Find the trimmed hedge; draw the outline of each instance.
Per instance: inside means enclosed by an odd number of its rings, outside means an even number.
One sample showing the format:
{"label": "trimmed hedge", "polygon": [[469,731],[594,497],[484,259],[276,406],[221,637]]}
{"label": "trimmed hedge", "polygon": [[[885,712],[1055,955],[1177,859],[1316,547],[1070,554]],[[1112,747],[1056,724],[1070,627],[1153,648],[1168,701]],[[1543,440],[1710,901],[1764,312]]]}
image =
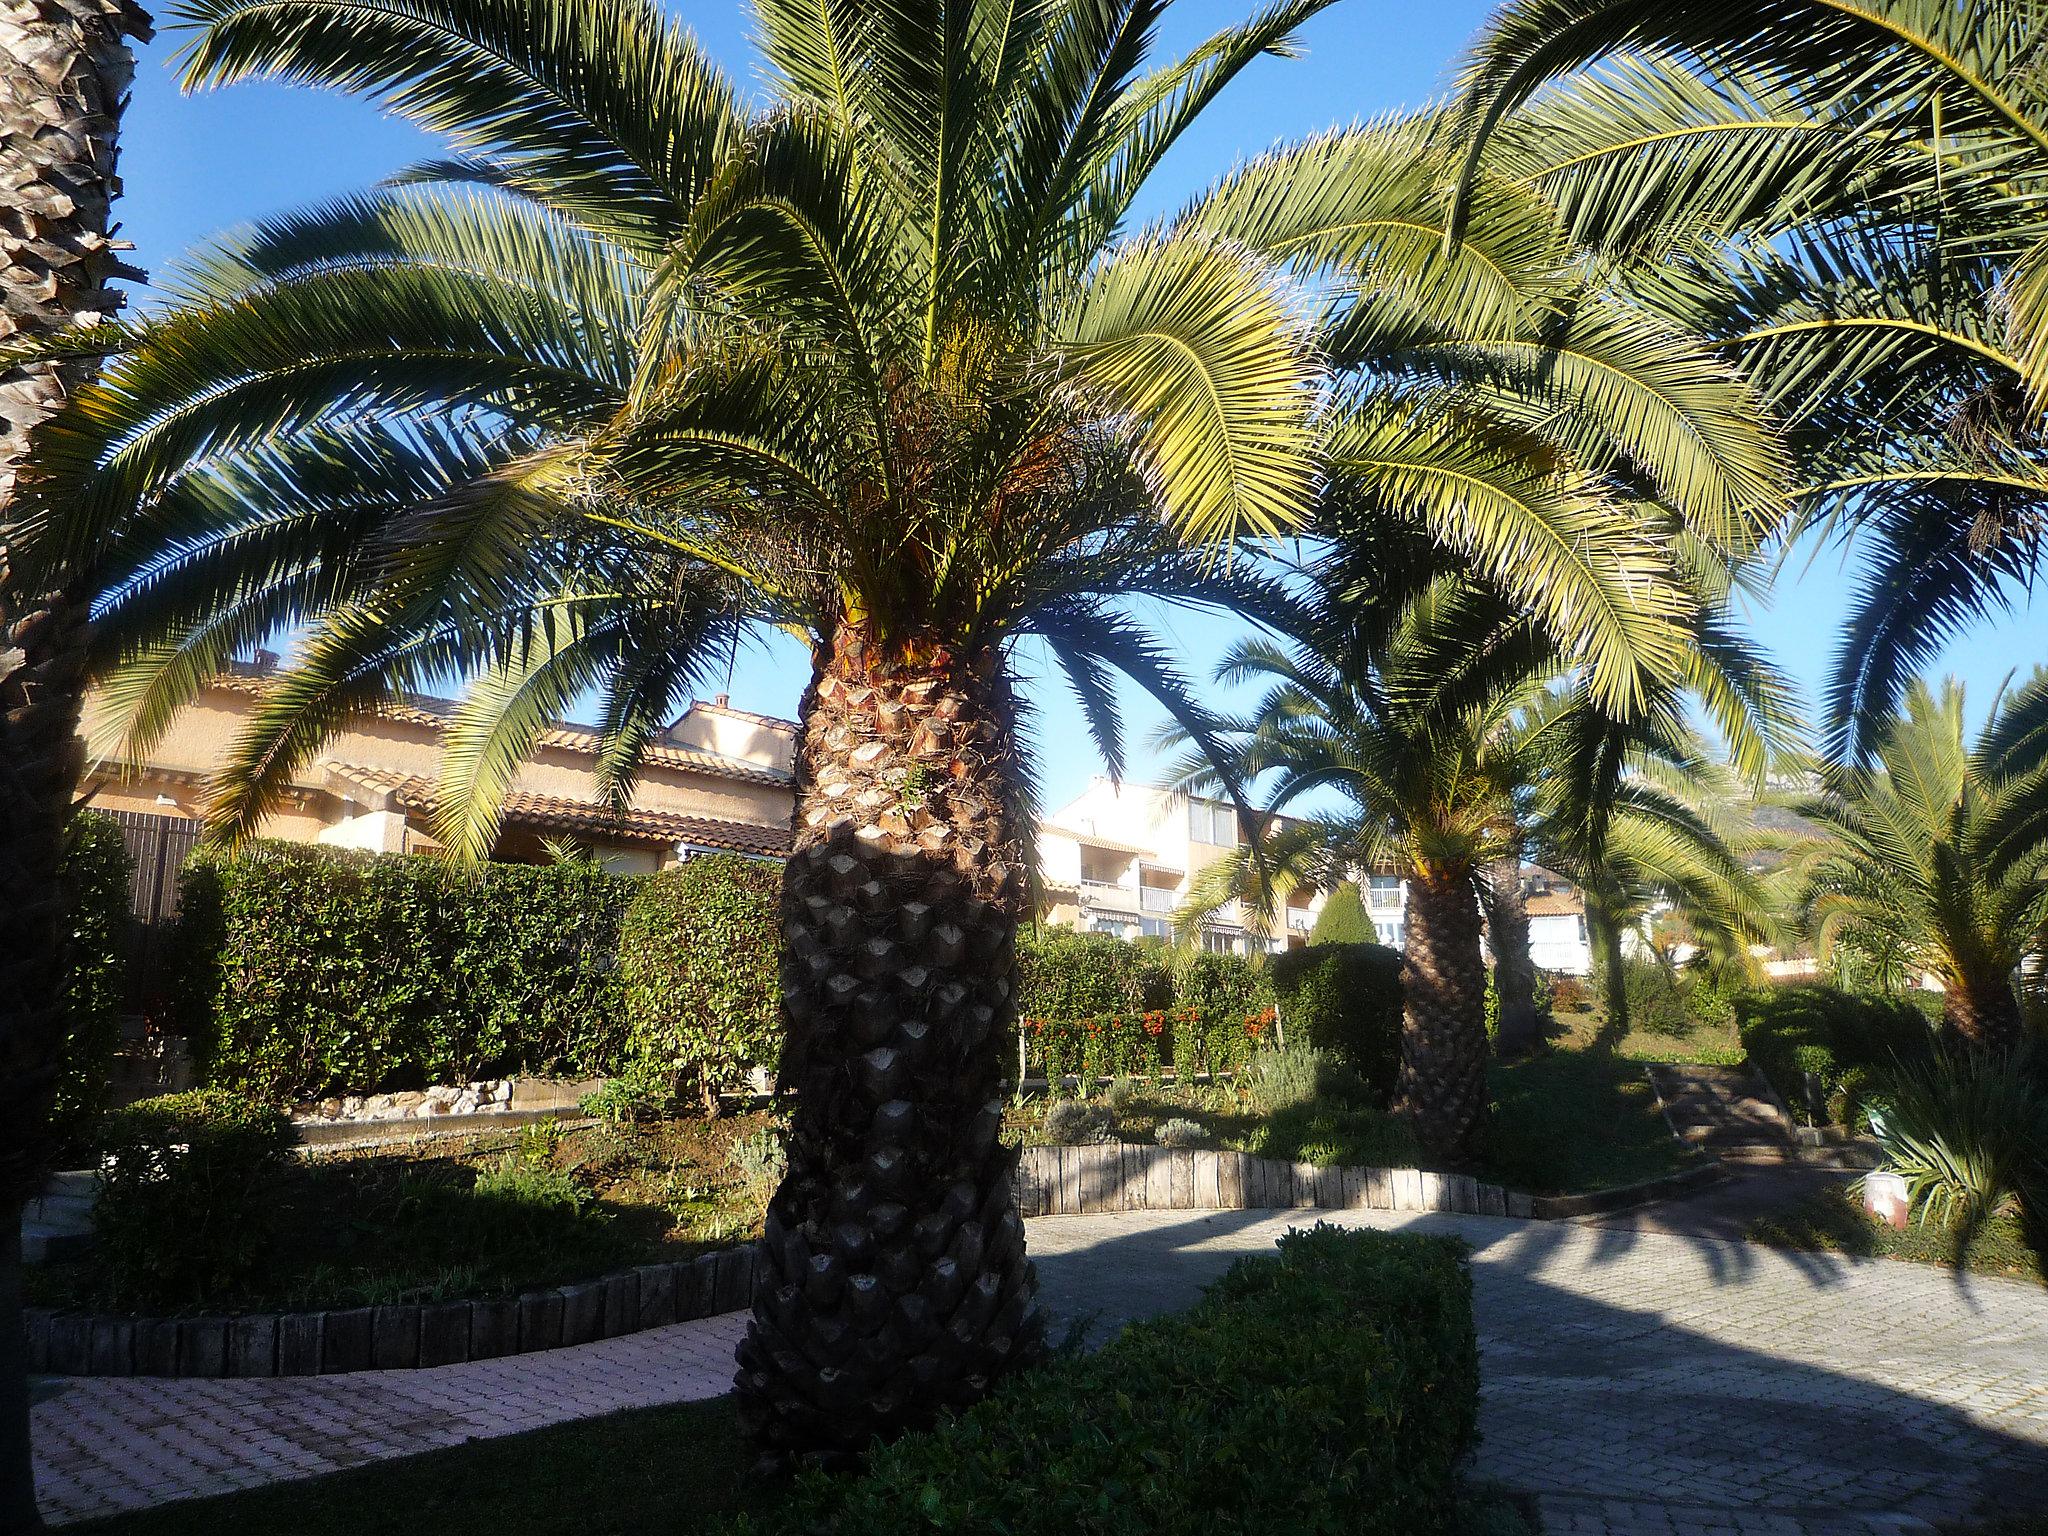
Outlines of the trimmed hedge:
{"label": "trimmed hedge", "polygon": [[1312,945],[1276,956],[1271,965],[1273,984],[1278,995],[1283,1029],[1291,1044],[1303,1044],[1332,1053],[1359,1074],[1384,1101],[1394,1090],[1400,1063],[1403,1007],[1402,958],[1400,951],[1373,943]]}
{"label": "trimmed hedge", "polygon": [[52,1144],[60,1148],[88,1137],[107,1104],[123,1009],[132,865],[117,821],[102,813],[87,810],[73,819],[65,864],[73,901],[65,1001],[66,1032],[50,1125]]}
{"label": "trimmed hedge", "polygon": [[1343,944],[1370,944],[1377,940],[1377,929],[1371,918],[1361,891],[1354,881],[1344,881],[1330,893],[1310,932],[1309,941],[1311,946]]}
{"label": "trimmed hedge", "polygon": [[[1865,1103],[1877,1074],[1894,1060],[1914,1061],[1926,1058],[1935,1039],[1927,1013],[1902,1000],[1859,995],[1819,985],[1795,985],[1749,992],[1736,998],[1733,1005],[1742,1043],[1750,1059],[1793,1106],[1803,1106],[1812,1121],[1859,1131],[1868,1127]],[[1809,1075],[1819,1089],[1817,1098],[1808,1091]]]}
{"label": "trimmed hedge", "polygon": [[701,1097],[744,1087],[753,1066],[776,1069],[782,1041],[778,985],[780,864],[727,854],[698,857],[639,881],[622,920],[618,946],[619,983],[627,1030],[627,1052],[632,1063],[667,1074]]}
{"label": "trimmed hedge", "polygon": [[1053,1078],[1076,1073],[1098,1076],[1151,1076],[1171,1062],[1177,1070],[1220,1072],[1239,1070],[1270,1029],[1273,994],[1266,966],[1246,957],[1130,943],[1112,936],[1051,927],[1019,933],[1019,1022],[1030,1067]]}
{"label": "trimmed hedge", "polygon": [[455,866],[440,860],[264,842],[232,854],[201,853],[186,866],[178,940],[180,1012],[207,1081],[273,1097],[386,1091],[519,1071],[603,1074],[622,1060],[626,1033],[616,975],[619,927],[633,884],[587,864]]}
{"label": "trimmed hedge", "polygon": [[984,1404],[874,1452],[863,1476],[839,1480],[808,1472],[783,1510],[739,1530],[826,1536],[897,1536],[901,1533],[1002,1531],[1010,1536],[1199,1536],[1273,1531],[1312,1536],[1423,1536],[1452,1529],[1458,1472],[1474,1437],[1479,1377],[1469,1274],[1459,1240],[1317,1226],[1282,1238],[1277,1255],[1242,1259],[1187,1313],[1134,1324],[1099,1353],[1068,1353],[1005,1384]]}
{"label": "trimmed hedge", "polygon": [[273,1243],[275,1183],[291,1155],[294,1136],[283,1111],[225,1089],[207,1088],[140,1102],[106,1115],[98,1128],[102,1165],[94,1222],[98,1239],[94,1261],[121,1302],[171,1306],[198,1303],[233,1287],[262,1267]]}

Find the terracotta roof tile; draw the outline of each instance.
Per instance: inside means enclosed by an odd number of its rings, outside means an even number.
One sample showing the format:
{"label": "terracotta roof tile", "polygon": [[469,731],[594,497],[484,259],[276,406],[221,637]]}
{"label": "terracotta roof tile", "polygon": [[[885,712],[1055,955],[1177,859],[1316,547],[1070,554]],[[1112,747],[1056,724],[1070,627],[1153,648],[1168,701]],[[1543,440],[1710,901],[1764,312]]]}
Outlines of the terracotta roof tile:
{"label": "terracotta roof tile", "polygon": [[[641,807],[620,812],[594,801],[516,791],[505,795],[503,810],[506,820],[554,831],[585,832],[621,840],[672,845],[680,843],[763,856],[785,857],[790,849],[789,829],[705,818]],[[353,764],[329,763],[328,771],[366,791],[388,796],[407,812],[431,818],[438,808],[438,788],[427,778]]]}

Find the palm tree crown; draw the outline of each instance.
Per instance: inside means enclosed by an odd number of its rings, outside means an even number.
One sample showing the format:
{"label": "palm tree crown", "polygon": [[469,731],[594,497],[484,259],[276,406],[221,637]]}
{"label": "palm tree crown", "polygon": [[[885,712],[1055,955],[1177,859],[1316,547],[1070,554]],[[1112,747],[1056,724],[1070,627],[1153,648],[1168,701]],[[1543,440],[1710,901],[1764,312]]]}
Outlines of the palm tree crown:
{"label": "palm tree crown", "polygon": [[1822,949],[1843,948],[1892,969],[1900,966],[1932,976],[1944,991],[1944,1024],[1972,1044],[2007,1049],[2019,1042],[2022,1026],[2014,979],[2024,960],[2039,953],[2048,912],[2048,850],[2040,840],[2043,818],[2042,719],[2048,715],[2048,672],[2039,671],[1995,710],[1974,751],[1965,744],[1963,688],[1952,680],[1936,691],[1917,679],[1907,690],[1903,709],[1879,738],[1871,767],[1828,771],[1823,793],[1800,807],[1827,835],[1806,850],[1801,863],[1804,911]]}

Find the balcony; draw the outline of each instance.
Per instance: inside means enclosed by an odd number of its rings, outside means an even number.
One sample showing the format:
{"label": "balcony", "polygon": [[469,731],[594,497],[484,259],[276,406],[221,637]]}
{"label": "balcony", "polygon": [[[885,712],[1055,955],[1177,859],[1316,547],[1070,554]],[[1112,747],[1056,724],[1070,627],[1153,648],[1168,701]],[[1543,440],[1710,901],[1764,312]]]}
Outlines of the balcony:
{"label": "balcony", "polygon": [[1307,933],[1313,929],[1317,914],[1305,908],[1291,908],[1286,909],[1286,925],[1289,931]]}
{"label": "balcony", "polygon": [[1171,913],[1177,911],[1180,905],[1180,897],[1177,889],[1142,886],[1139,891],[1142,911],[1148,913]]}
{"label": "balcony", "polygon": [[1128,886],[1084,878],[1079,883],[1082,905],[1087,907],[1134,913],[1141,910],[1139,892]]}

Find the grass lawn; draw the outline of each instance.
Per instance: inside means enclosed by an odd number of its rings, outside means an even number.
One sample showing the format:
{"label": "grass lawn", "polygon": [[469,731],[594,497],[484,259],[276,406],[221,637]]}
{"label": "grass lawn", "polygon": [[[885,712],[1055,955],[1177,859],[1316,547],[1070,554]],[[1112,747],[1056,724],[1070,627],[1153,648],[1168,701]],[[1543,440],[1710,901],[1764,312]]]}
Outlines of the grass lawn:
{"label": "grass lawn", "polygon": [[[1760,1220],[1745,1234],[1750,1240],[1775,1247],[1839,1252],[1862,1256],[1886,1257],[1953,1267],[1957,1261],[1955,1235],[1946,1228],[1914,1221],[1901,1231],[1870,1219],[1850,1190],[1839,1186],[1819,1191],[1796,1206]],[[2044,1281],[2040,1260],[2025,1245],[2017,1222],[1999,1220],[1989,1223],[1968,1244],[1962,1256],[1962,1267],[1975,1274]]]}
{"label": "grass lawn", "polygon": [[733,1162],[732,1148],[762,1130],[768,1117],[757,1114],[716,1119],[685,1118],[617,1128],[603,1123],[564,1129],[550,1121],[468,1137],[420,1140],[373,1149],[320,1153],[295,1160],[273,1200],[277,1223],[261,1267],[244,1279],[204,1295],[123,1294],[90,1259],[26,1270],[30,1303],[91,1309],[188,1310],[293,1310],[452,1299],[568,1283],[628,1265],[679,1259],[753,1235],[765,1197]]}
{"label": "grass lawn", "polygon": [[739,1433],[730,1398],[631,1411],[360,1467],[329,1475],[67,1527],[83,1536],[413,1536],[554,1536],[571,1529],[579,1536],[685,1536],[712,1531],[742,1509],[767,1509],[776,1496],[748,1475],[752,1458]]}

